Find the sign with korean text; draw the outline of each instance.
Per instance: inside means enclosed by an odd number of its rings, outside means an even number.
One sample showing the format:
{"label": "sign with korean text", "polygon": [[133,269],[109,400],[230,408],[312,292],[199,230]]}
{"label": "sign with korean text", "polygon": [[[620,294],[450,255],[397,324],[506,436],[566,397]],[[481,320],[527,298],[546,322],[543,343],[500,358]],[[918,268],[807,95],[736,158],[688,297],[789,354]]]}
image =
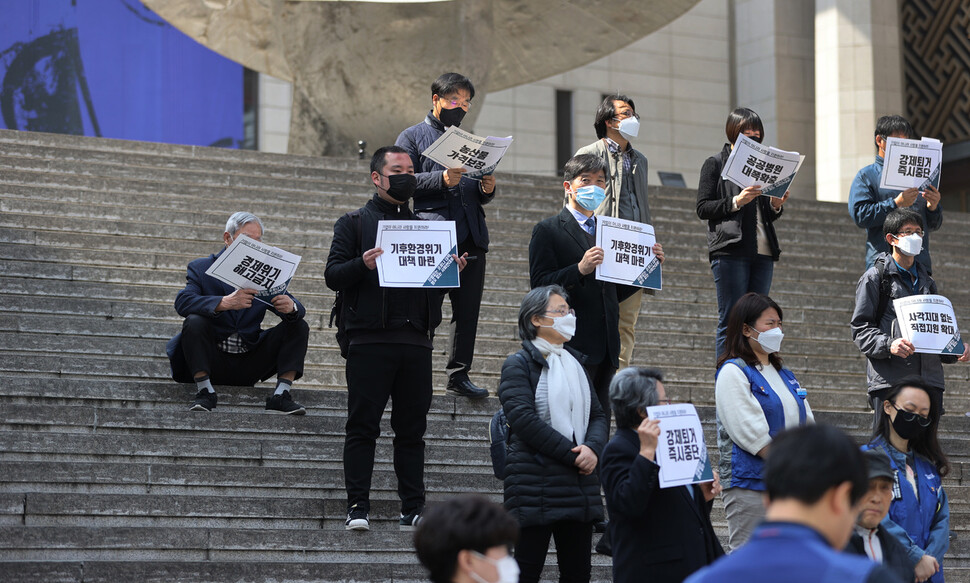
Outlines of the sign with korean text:
{"label": "sign with korean text", "polygon": [[479,179],[485,175],[492,174],[513,140],[511,136],[505,138],[487,137],[481,137],[462,130],[455,126],[451,126],[433,143],[421,154],[447,168],[463,167],[467,172],[463,176],[474,179]]}
{"label": "sign with korean text", "polygon": [[261,243],[245,235],[239,234],[227,249],[220,254],[205,273],[237,289],[254,289],[259,290],[257,297],[268,298],[284,293],[298,266],[302,257],[278,248]]}
{"label": "sign with korean text", "polygon": [[763,195],[781,198],[789,188],[805,157],[797,152],[781,150],[773,147],[762,145],[742,134],[738,138],[723,168],[721,177],[737,185],[742,189],[752,186],[760,187]]}
{"label": "sign with korean text", "polygon": [[924,137],[920,140],[887,137],[883,169],[880,180],[880,188],[900,191],[915,187],[922,192],[930,184],[937,185],[939,182],[942,164],[942,143],[938,140]]}
{"label": "sign with korean text", "polygon": [[423,287],[459,287],[459,269],[452,255],[458,253],[455,221],[383,221],[378,222],[376,245],[384,251],[377,259],[377,266],[380,286],[408,288]]}
{"label": "sign with korean text", "polygon": [[893,300],[893,304],[902,337],[912,343],[916,352],[934,354],[963,355],[964,347],[951,302],[945,296],[928,294],[910,296]]}
{"label": "sign with korean text", "polygon": [[596,215],[596,245],[604,250],[604,262],[597,266],[595,274],[596,279],[615,283],[659,290],[662,289],[662,271],[659,259],[654,255],[652,248],[656,241],[654,229],[651,225],[638,222]]}
{"label": "sign with korean text", "polygon": [[703,434],[701,423],[693,405],[687,403],[647,407],[647,418],[658,420],[660,427],[660,435],[656,451],[656,462],[660,466],[659,475],[660,487],[665,488],[712,481],[714,477]]}

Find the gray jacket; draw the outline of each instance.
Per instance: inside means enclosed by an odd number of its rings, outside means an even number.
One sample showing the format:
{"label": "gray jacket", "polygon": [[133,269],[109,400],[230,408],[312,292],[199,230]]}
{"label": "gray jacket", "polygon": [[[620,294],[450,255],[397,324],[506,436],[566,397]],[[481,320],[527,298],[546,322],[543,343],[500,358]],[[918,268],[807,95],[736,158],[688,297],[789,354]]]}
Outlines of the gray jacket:
{"label": "gray jacket", "polygon": [[[855,298],[855,306],[851,321],[852,339],[867,358],[868,392],[887,388],[905,376],[918,375],[928,384],[943,391],[944,379],[942,364],[955,362],[957,357],[918,353],[905,358],[892,355],[890,349],[892,341],[902,336],[897,322],[892,300],[917,294],[911,289],[909,276],[901,274],[895,262],[889,254],[882,253],[876,257],[876,265],[865,272],[858,281]],[[918,294],[937,294],[937,286],[924,267],[917,260],[916,265],[918,277]],[[888,282],[889,297],[880,321],[876,322],[881,284],[877,266],[880,261],[885,261],[885,271],[883,276]]]}
{"label": "gray jacket", "polygon": [[[593,154],[602,158],[607,164],[606,189],[606,197],[599,207],[595,210],[595,214],[617,218],[619,217],[619,199],[620,189],[623,182],[623,165],[619,155],[612,155],[604,139],[600,139],[595,142],[578,150],[575,155],[586,154]],[[647,196],[647,181],[648,163],[646,157],[639,151],[631,147],[631,171],[638,204],[640,211],[640,217],[639,222],[651,224],[651,216]],[[564,205],[569,201],[564,201]]]}

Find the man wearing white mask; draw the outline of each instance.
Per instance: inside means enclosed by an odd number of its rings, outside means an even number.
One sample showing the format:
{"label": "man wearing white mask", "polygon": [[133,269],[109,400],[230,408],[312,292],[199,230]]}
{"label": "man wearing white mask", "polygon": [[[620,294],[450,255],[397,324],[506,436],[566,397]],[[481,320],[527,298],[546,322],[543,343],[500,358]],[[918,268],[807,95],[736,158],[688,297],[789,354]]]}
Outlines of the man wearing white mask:
{"label": "man wearing white mask", "polygon": [[908,208],[900,208],[890,212],[886,217],[883,228],[885,240],[892,252],[876,255],[873,266],[864,273],[857,284],[855,306],[851,322],[853,340],[867,358],[868,393],[870,405],[876,410],[880,407],[883,396],[896,382],[908,375],[918,374],[933,390],[929,391],[933,404],[932,410],[937,418],[942,412],[942,394],[944,390],[944,378],[942,364],[970,360],[970,343],[966,343],[963,355],[959,357],[915,352],[914,344],[901,337],[892,300],[913,295],[937,294],[937,285],[919,259],[924,231],[924,223],[920,214]]}
{"label": "man wearing white mask", "polygon": [[[607,165],[601,157],[594,154],[578,154],[565,163],[563,183],[566,205],[560,213],[537,224],[533,230],[529,253],[531,287],[555,284],[561,285],[569,294],[578,319],[575,334],[567,345],[586,356],[584,364],[609,423],[608,387],[617,368],[620,350],[619,317],[619,304],[636,292],[638,288],[617,285],[595,279],[595,267],[603,262],[604,250],[595,245],[595,226],[594,213],[606,201]],[[652,251],[662,263],[664,259],[662,246],[656,243]]]}
{"label": "man wearing white mask", "polygon": [[515,520],[499,505],[477,495],[465,495],[430,505],[414,536],[414,544],[417,556],[429,573],[431,583],[519,583],[519,567],[509,552],[511,546],[517,542],[519,529]]}
{"label": "man wearing white mask", "polygon": [[[606,175],[605,198],[594,210],[595,214],[650,224],[651,218],[647,195],[647,180],[648,162],[644,154],[633,148],[630,142],[639,135],[640,119],[632,99],[617,93],[604,98],[597,110],[593,126],[599,140],[578,150],[576,154],[592,154],[604,160]],[[641,287],[619,305],[619,329],[621,344],[619,358],[619,368],[629,367],[635,341],[635,328],[644,291]],[[654,290],[645,290],[649,294],[654,295]]]}

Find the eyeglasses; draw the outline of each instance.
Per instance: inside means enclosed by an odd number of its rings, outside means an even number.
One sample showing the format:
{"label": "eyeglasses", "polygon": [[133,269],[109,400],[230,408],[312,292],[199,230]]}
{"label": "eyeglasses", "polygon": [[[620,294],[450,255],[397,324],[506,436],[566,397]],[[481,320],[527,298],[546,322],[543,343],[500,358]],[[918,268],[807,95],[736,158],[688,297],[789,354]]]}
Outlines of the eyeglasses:
{"label": "eyeglasses", "polygon": [[914,420],[922,427],[928,427],[932,421],[928,416],[924,416],[914,412],[899,408],[895,402],[890,402],[891,405],[897,410],[898,414],[903,416],[903,419],[907,422],[913,422]]}
{"label": "eyeglasses", "polygon": [[471,101],[461,101],[450,99],[444,99],[444,102],[451,105],[452,108],[456,107],[460,107],[467,111],[471,105]]}
{"label": "eyeglasses", "polygon": [[561,317],[567,314],[575,316],[575,309],[560,309],[553,311],[546,311],[545,314],[550,314]]}
{"label": "eyeglasses", "polygon": [[659,405],[669,405],[671,404],[671,400],[668,398],[664,398],[666,399],[659,399],[658,402]]}
{"label": "eyeglasses", "polygon": [[914,230],[904,230],[897,234],[897,237],[904,237],[916,234],[922,237],[924,233],[922,229],[918,228]]}
{"label": "eyeglasses", "polygon": [[633,112],[635,113],[617,113],[614,117],[614,119],[619,120],[627,119],[632,117],[640,121],[640,114]]}

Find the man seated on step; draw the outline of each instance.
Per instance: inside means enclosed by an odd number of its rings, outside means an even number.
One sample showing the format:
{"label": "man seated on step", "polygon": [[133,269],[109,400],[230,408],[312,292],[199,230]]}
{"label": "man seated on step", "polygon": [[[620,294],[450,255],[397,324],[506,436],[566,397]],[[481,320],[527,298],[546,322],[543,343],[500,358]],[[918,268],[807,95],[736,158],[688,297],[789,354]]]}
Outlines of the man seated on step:
{"label": "man seated on step", "polygon": [[895,474],[889,457],[880,447],[863,451],[868,463],[869,488],[861,502],[861,511],[857,519],[854,531],[844,552],[867,556],[871,559],[888,567],[903,581],[913,583],[915,576],[914,566],[908,555],[908,550],[879,523],[888,515],[893,498]]}
{"label": "man seated on step", "polygon": [[[376,245],[378,222],[383,220],[420,221],[407,205],[417,186],[413,162],[405,149],[395,146],[378,148],[372,157],[370,177],[376,192],[363,208],[344,215],[337,220],[324,274],[327,287],[341,294],[341,322],[349,341],[345,371],[348,391],[348,412],[343,460],[348,501],[346,530],[369,530],[370,491],[377,439],[381,432],[380,423],[389,398],[392,404],[390,424],[393,433],[393,462],[401,505],[400,528],[409,530],[419,522],[425,501],[424,472],[425,433],[432,396],[432,355],[434,331],[441,321],[442,289],[380,287],[376,261],[384,251]],[[452,255],[461,270],[465,267],[467,252],[461,257]]]}
{"label": "man seated on step", "polygon": [[[304,319],[306,310],[289,292],[272,297],[271,305],[254,299],[257,291],[252,289],[236,289],[204,273],[240,234],[261,242],[263,231],[261,219],[248,212],[237,212],[229,217],[222,237],[225,247],[215,254],[189,262],[185,287],[175,297],[175,310],[185,318],[182,331],[168,342],[167,353],[171,363],[173,379],[178,382],[195,382],[198,389],[191,411],[211,411],[217,407],[217,397],[212,384],[250,386],[277,373],[276,391],[266,399],[266,410],[286,414],[303,415],[307,410],[291,398],[290,389],[293,382],[302,376],[310,329]],[[261,324],[267,311],[271,311],[282,320],[274,327],[262,331]]]}
{"label": "man seated on step", "polygon": [[519,567],[509,550],[518,540],[518,523],[502,507],[479,495],[464,495],[430,505],[414,536],[414,544],[417,556],[429,573],[427,578],[433,583],[518,583]]}
{"label": "man seated on step", "polygon": [[833,426],[818,424],[783,431],[774,438],[766,460],[764,475],[767,497],[765,521],[755,529],[747,543],[686,579],[686,583],[773,583],[779,581],[790,583],[876,583],[900,583],[899,578],[885,566],[859,556],[841,552],[849,540],[859,509],[859,503],[868,488],[866,462],[862,453],[849,436]]}
{"label": "man seated on step", "polygon": [[860,278],[857,284],[854,313],[850,322],[853,340],[867,359],[867,373],[869,402],[875,412],[880,409],[883,395],[896,383],[906,376],[917,374],[933,389],[930,393],[933,413],[937,418],[943,413],[944,372],[941,364],[970,361],[970,342],[965,342],[965,351],[961,357],[916,352],[913,344],[902,338],[896,316],[893,300],[914,295],[937,294],[937,285],[920,259],[924,230],[924,221],[919,213],[909,208],[893,209],[886,217],[883,226],[883,237],[891,252],[875,255],[874,264]]}

